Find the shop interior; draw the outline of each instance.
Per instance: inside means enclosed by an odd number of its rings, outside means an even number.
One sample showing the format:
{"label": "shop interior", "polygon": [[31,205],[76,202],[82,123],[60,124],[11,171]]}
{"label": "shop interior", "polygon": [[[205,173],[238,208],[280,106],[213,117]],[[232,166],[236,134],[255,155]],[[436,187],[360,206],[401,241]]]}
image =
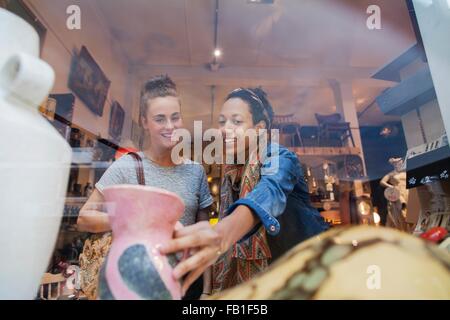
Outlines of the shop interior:
{"label": "shop interior", "polygon": [[[53,67],[56,77],[52,92],[38,109],[71,145],[73,156],[63,217],[54,254],[36,299],[84,298],[82,292],[51,285],[66,280],[68,267],[79,265],[84,243],[90,234],[78,231],[76,223],[79,210],[93,191],[95,184],[108,167],[129,149],[139,149],[145,144],[144,133],[139,121],[139,102],[142,83],[154,75],[167,74],[176,82],[181,96],[183,123],[194,134],[194,121],[201,121],[203,130],[217,126],[219,112],[227,93],[238,87],[262,87],[268,94],[274,109],[274,128],[279,129],[279,142],[298,155],[309,188],[311,201],[331,227],[354,224],[386,226],[419,235],[434,227],[450,228],[450,185],[448,174],[450,154],[444,121],[415,13],[411,1],[296,1],[292,0],[254,1],[250,0],[152,1],[86,0],[75,2],[81,13],[81,21],[76,21],[77,8],[68,9],[74,1],[31,0],[2,1],[0,5],[30,22],[39,33],[41,42],[40,56]],[[220,188],[220,170],[215,165],[204,165],[211,192],[218,208]],[[373,2],[382,8],[381,28],[369,28],[367,8]],[[391,218],[395,209],[390,202],[402,200],[402,222]],[[398,182],[394,191],[385,185],[392,179]],[[218,212],[211,212],[210,219],[215,219]]]}

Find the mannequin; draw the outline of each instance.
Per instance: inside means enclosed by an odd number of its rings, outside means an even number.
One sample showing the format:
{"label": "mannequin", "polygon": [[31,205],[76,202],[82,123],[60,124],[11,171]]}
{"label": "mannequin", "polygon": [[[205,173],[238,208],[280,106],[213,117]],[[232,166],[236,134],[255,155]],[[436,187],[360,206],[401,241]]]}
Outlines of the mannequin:
{"label": "mannequin", "polygon": [[405,219],[406,217],[406,205],[408,198],[408,191],[406,188],[406,173],[403,169],[403,162],[402,158],[392,158],[388,161],[394,166],[394,170],[383,177],[379,184],[386,189],[384,194],[388,201],[388,214],[386,226],[395,228],[404,231],[408,231],[408,227]]}

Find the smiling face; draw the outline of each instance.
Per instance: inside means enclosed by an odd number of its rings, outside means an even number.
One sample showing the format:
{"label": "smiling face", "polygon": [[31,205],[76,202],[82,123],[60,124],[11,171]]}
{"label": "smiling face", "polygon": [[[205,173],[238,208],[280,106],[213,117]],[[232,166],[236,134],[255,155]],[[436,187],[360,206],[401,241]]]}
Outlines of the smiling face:
{"label": "smiling face", "polygon": [[[247,150],[250,143],[248,136],[246,137],[246,131],[250,129],[256,129],[265,127],[265,123],[261,122],[256,125],[253,122],[252,114],[251,114],[249,106],[246,102],[239,98],[232,98],[227,100],[222,107],[219,117],[219,129],[221,130],[224,141],[224,151],[228,154],[235,156]],[[245,144],[242,143],[238,144],[238,140],[243,142],[245,138]]]}
{"label": "smiling face", "polygon": [[149,134],[151,143],[154,148],[158,150],[163,150],[172,149],[177,143],[177,141],[172,141],[172,135],[175,129],[182,128],[183,124],[182,123],[179,99],[177,97],[167,96],[165,97],[159,97],[148,100],[146,114],[142,118],[143,127],[147,132]]}

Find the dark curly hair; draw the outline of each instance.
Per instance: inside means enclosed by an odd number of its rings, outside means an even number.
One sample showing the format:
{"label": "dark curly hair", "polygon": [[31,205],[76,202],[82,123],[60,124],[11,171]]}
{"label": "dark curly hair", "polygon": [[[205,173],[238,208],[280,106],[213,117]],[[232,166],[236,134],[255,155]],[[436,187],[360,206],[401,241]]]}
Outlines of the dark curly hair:
{"label": "dark curly hair", "polygon": [[244,101],[249,105],[250,111],[252,115],[253,124],[255,125],[261,121],[264,121],[266,124],[266,129],[270,129],[272,124],[274,112],[272,107],[267,97],[267,93],[260,87],[256,88],[239,88],[234,90],[228,94],[225,101],[234,98],[239,98]]}
{"label": "dark curly hair", "polygon": [[148,100],[160,97],[172,96],[173,97],[179,98],[176,86],[172,79],[167,75],[159,75],[150,79],[144,84],[143,89],[141,94],[140,109],[140,115],[145,117],[147,109],[148,104]]}

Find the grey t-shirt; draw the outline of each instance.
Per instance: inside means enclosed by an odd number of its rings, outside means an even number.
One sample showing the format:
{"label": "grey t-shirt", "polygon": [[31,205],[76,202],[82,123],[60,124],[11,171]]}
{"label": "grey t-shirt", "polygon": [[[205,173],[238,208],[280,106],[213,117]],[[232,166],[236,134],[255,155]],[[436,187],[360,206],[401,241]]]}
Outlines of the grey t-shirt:
{"label": "grey t-shirt", "polygon": [[[213,202],[208,186],[204,169],[200,164],[187,160],[182,164],[171,167],[162,167],[152,161],[146,157],[143,152],[139,152],[143,162],[145,181],[146,185],[161,188],[175,193],[183,199],[185,206],[185,210],[183,215],[179,221],[184,225],[190,225],[195,223],[198,210],[203,209],[211,205]],[[122,184],[138,184],[136,170],[136,164],[134,158],[129,155],[124,155],[110,166],[95,186],[102,194],[104,188],[108,186]]]}

